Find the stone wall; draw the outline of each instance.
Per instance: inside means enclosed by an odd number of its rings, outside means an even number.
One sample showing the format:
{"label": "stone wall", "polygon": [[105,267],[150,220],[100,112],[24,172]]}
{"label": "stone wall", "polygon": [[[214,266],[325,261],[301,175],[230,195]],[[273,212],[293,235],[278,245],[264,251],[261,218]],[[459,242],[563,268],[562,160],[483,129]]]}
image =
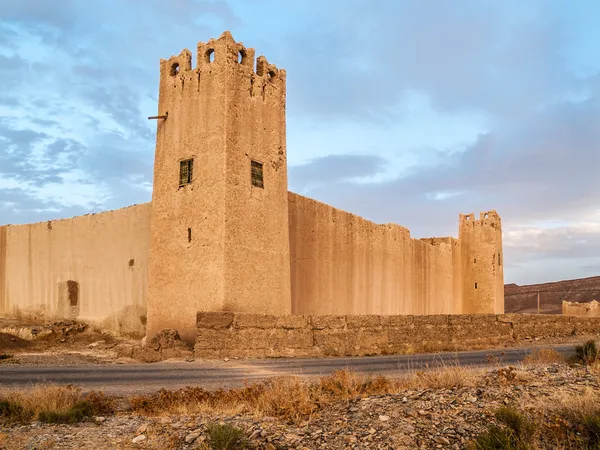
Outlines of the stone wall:
{"label": "stone wall", "polygon": [[595,317],[600,317],[600,303],[594,300],[588,303],[583,303],[564,301],[562,303],[562,314],[566,316],[572,316]]}
{"label": "stone wall", "polygon": [[567,337],[579,334],[588,335],[600,333],[600,318],[567,317],[552,315],[458,315],[394,316],[365,315],[359,316],[309,316],[295,315],[278,316],[220,312],[216,313],[198,313],[195,352],[196,356],[209,358],[232,357],[303,357],[402,354],[437,351],[454,351],[515,345],[528,340]]}
{"label": "stone wall", "polygon": [[104,329],[127,335],[144,336],[145,324],[148,270],[148,255],[150,216],[150,203],[118,210],[66,219],[23,225],[9,225],[0,227],[0,316],[16,317],[20,316],[44,319],[73,319],[97,324]]}

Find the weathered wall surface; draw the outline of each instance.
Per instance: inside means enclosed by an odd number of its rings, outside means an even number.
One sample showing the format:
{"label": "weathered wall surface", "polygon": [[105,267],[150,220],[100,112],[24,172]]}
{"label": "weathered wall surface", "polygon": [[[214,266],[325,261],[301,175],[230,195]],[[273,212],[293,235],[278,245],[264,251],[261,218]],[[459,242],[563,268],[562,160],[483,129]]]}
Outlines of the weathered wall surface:
{"label": "weathered wall surface", "polygon": [[600,317],[596,318],[535,315],[489,315],[369,316],[314,316],[294,315],[280,316],[224,313],[198,313],[195,356],[212,358],[229,357],[289,357],[354,356],[395,354],[408,354],[419,352],[452,351],[475,349],[493,346],[509,346],[535,338],[550,338],[600,334]]}
{"label": "weathered wall surface", "polygon": [[504,314],[504,286],[501,217],[494,211],[480,213],[480,220],[475,220],[474,214],[460,215],[459,230],[459,238],[462,256],[462,272],[463,288],[462,293],[463,305],[462,312],[466,314],[476,314],[487,313]]}
{"label": "weathered wall surface", "polygon": [[411,239],[408,229],[394,224],[379,225],[357,216],[294,193],[289,193],[290,256],[291,264],[292,310],[295,314],[425,314],[462,313],[461,251],[457,239],[445,238]]}
{"label": "weathered wall surface", "polygon": [[146,203],[119,210],[67,219],[17,226],[9,225],[0,228],[0,314],[11,316],[25,315],[49,318],[68,318],[97,323],[107,329],[126,334],[144,335],[147,288],[147,270],[150,218],[150,204]]}
{"label": "weathered wall surface", "polygon": [[[158,123],[153,192],[148,315],[148,336],[152,335],[164,328],[177,328],[184,340],[195,341],[195,312],[228,310],[281,313],[290,313],[289,242],[287,204],[287,172],[285,138],[285,72],[268,63],[264,57],[258,57],[254,71],[254,50],[235,42],[229,33],[224,33],[219,39],[197,44],[197,68],[192,69],[191,52],[187,50],[167,60],[161,60],[160,70],[159,115],[168,114],[168,118]],[[179,187],[178,179],[180,160],[194,159],[192,183]],[[251,160],[263,163],[264,188],[253,186],[251,182]]]}
{"label": "weathered wall surface", "polygon": [[564,301],[562,303],[562,314],[566,316],[572,316],[595,317],[600,317],[600,303],[594,300],[588,303],[583,303]]}

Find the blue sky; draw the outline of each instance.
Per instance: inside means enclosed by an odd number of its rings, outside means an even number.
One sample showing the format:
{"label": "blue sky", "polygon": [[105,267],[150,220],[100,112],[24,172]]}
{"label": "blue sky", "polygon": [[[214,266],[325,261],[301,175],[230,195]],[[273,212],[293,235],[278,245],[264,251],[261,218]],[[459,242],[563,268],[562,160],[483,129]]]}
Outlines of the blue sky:
{"label": "blue sky", "polygon": [[227,1],[189,0],[0,0],[0,223],[27,223],[107,210],[151,200],[155,123],[145,118],[156,113],[158,61],[226,31],[288,72],[287,124],[290,189],[382,223],[394,222],[408,227],[414,237],[457,235],[458,214],[496,209],[503,217],[506,282],[528,283],[600,275],[600,1],[377,0]]}

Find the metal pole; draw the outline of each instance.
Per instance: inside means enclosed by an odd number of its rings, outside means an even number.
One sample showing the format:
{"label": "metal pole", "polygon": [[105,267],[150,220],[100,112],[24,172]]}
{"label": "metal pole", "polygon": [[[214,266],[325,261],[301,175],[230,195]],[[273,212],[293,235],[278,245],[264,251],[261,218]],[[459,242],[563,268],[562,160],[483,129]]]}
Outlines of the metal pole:
{"label": "metal pole", "polygon": [[168,115],[169,114],[164,114],[166,115],[152,116],[148,117],[149,120],[162,119],[167,119]]}

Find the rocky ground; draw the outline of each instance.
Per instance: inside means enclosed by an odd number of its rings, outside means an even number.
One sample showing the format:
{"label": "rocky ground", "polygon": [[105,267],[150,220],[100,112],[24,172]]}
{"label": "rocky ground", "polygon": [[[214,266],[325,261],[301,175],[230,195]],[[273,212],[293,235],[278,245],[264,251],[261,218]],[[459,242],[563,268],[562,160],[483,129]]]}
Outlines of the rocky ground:
{"label": "rocky ground", "polygon": [[171,358],[182,360],[188,359],[193,356],[193,351],[182,343],[178,336],[161,335],[147,346],[142,346],[142,338],[117,336],[102,331],[85,323],[70,321],[63,321],[44,323],[37,323],[20,319],[12,319],[0,318],[0,364],[58,365],[107,364],[120,364],[134,362],[154,362]]}
{"label": "rocky ground", "polygon": [[250,448],[267,449],[431,449],[439,448],[462,449],[493,422],[495,410],[504,405],[533,408],[543,399],[562,398],[566,395],[582,396],[599,389],[597,373],[580,366],[569,367],[565,363],[516,368],[496,367],[455,382],[455,387],[437,386],[402,390],[393,394],[361,397],[335,402],[301,423],[295,423],[272,417],[257,417],[247,414],[218,414],[211,412],[194,415],[184,415],[163,413],[153,417],[144,417],[132,413],[123,399],[118,413],[112,416],[91,418],[85,422],[73,425],[48,425],[35,422],[31,424],[5,426],[0,434],[0,449],[126,449],[130,448],[179,449],[207,449],[207,425],[213,423],[228,423],[243,430],[248,438]]}

